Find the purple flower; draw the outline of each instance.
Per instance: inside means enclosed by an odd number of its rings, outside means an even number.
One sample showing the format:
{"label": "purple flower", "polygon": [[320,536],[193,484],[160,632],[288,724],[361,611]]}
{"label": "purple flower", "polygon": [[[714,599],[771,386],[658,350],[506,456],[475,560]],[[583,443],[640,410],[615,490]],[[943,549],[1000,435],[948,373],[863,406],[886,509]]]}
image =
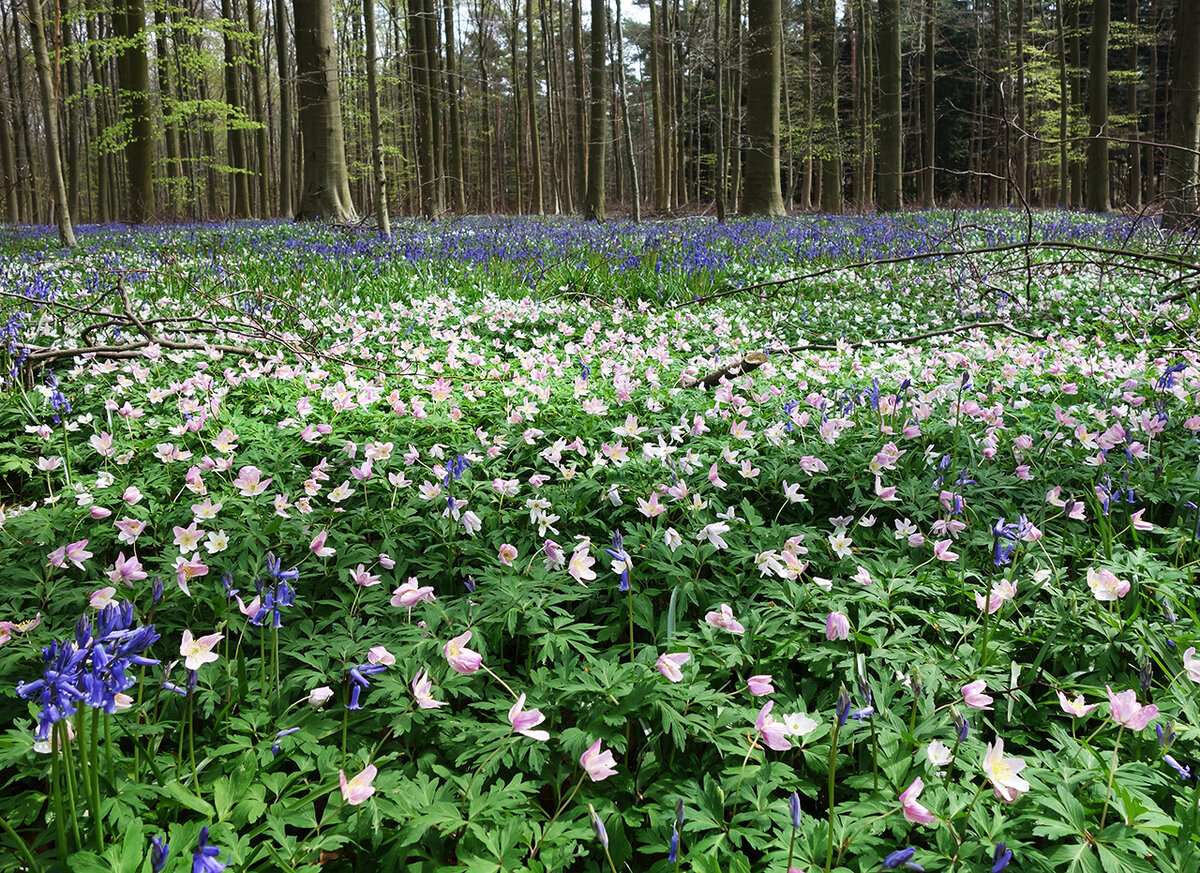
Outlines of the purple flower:
{"label": "purple flower", "polygon": [[883,869],[895,869],[902,867],[916,871],[922,871],[925,869],[911,860],[915,855],[916,849],[912,847],[907,848],[894,851],[887,856],[882,865]]}
{"label": "purple flower", "polygon": [[150,857],[152,868],[152,873],[161,873],[165,865],[169,855],[169,843],[165,834],[163,836],[151,838],[151,846]]}
{"label": "purple flower", "polygon": [[219,859],[220,851],[218,847],[208,845],[209,828],[205,825],[200,832],[197,849],[193,852],[193,860],[192,873],[222,873],[232,860],[232,851],[227,860],[223,862]]}
{"label": "purple flower", "polygon": [[1013,856],[1012,850],[1008,849],[1005,842],[1002,841],[996,844],[994,851],[993,865],[991,868],[991,873],[1002,873],[1008,866]]}

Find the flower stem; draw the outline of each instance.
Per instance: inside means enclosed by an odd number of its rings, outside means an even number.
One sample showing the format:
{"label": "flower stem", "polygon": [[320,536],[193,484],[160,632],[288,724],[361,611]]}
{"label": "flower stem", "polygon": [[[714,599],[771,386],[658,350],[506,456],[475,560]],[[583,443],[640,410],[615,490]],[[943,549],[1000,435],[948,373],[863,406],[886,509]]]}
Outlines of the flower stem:
{"label": "flower stem", "polygon": [[1107,783],[1105,796],[1100,823],[1099,830],[1103,831],[1111,795],[1112,786],[1118,764],[1118,752],[1124,729],[1124,725],[1119,725],[1118,735],[1114,746]]}
{"label": "flower stem", "polygon": [[542,840],[550,829],[573,799],[581,786],[583,778],[583,773],[581,773],[578,778],[571,792],[548,821],[546,825],[542,830],[542,837],[534,845],[531,849],[529,857],[531,861],[536,856]]}
{"label": "flower stem", "polygon": [[835,793],[836,765],[838,745],[838,735],[840,731],[840,725],[835,722],[831,734],[827,785],[828,795],[828,824],[827,855],[825,867],[826,873],[832,869],[833,859],[835,816]]}

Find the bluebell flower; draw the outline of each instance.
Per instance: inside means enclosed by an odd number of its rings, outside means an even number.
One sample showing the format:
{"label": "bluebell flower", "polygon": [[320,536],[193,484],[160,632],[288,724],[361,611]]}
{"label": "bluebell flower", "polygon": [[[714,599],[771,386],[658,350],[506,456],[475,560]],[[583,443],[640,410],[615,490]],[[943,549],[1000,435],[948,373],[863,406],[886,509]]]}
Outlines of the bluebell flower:
{"label": "bluebell flower", "polygon": [[205,825],[200,832],[197,847],[193,854],[193,860],[192,873],[222,873],[232,860],[232,851],[226,861],[220,861],[220,848],[208,845],[209,828]]}
{"label": "bluebell flower", "polygon": [[849,695],[843,684],[836,703],[836,721],[838,727],[844,726],[849,716],[851,703]]}
{"label": "bluebell flower", "polygon": [[801,825],[801,813],[800,800],[797,792],[793,791],[789,799],[789,811],[792,823],[793,829],[798,829]]}
{"label": "bluebell flower", "polygon": [[902,867],[916,871],[924,871],[922,867],[911,860],[915,855],[916,849],[912,847],[906,848],[894,851],[887,856],[882,865],[883,869],[896,869]]}
{"label": "bluebell flower", "polygon": [[590,802],[588,808],[589,817],[594,831],[601,845],[607,850],[609,847],[609,839],[604,824]]}
{"label": "bluebell flower", "polygon": [[1191,769],[1181,764],[1170,754],[1165,754],[1163,760],[1180,775],[1182,781],[1187,781],[1192,777]]}
{"label": "bluebell flower", "polygon": [[623,535],[619,529],[613,533],[613,548],[606,550],[607,554],[614,559],[614,571],[620,566],[620,578],[619,591],[624,592],[629,591],[629,571],[633,562],[623,546]]}
{"label": "bluebell flower", "polygon": [[1012,850],[1008,849],[1005,842],[1003,841],[997,843],[994,850],[993,863],[991,869],[991,873],[1002,873],[1008,866],[1012,859],[1013,855]]}
{"label": "bluebell flower", "polygon": [[152,873],[161,873],[166,864],[169,854],[169,843],[165,835],[151,838],[151,844],[150,857],[152,869]]}

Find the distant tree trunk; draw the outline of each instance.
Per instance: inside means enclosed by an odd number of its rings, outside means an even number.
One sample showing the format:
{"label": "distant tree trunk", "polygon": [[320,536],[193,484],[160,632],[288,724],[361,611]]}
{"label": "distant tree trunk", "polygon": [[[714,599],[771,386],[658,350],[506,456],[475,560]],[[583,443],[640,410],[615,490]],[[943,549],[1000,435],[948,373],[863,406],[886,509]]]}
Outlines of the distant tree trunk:
{"label": "distant tree trunk", "polygon": [[1198,117],[1200,113],[1200,9],[1194,0],[1178,0],[1176,15],[1174,63],[1167,127],[1167,141],[1171,147],[1167,151],[1164,172],[1164,201],[1163,224],[1171,228],[1189,227],[1195,222],[1197,206],[1197,179]]}
{"label": "distant tree trunk", "polygon": [[[1140,209],[1142,201],[1141,153],[1139,138],[1140,124],[1138,114],[1138,83],[1134,77],[1126,86],[1126,111],[1130,119],[1131,128],[1129,136],[1132,141],[1129,145],[1129,181],[1127,199],[1129,205],[1135,209]],[[1126,19],[1131,35],[1128,58],[1128,65],[1131,76],[1135,77],[1139,76],[1138,0],[1127,0]]]}
{"label": "distant tree trunk", "polygon": [[380,106],[377,77],[377,54],[375,8],[375,0],[362,0],[367,67],[368,100],[372,146],[372,159],[375,188],[376,212],[380,234],[387,239],[391,236],[382,132],[380,118]]}
{"label": "distant tree trunk", "polygon": [[525,0],[526,24],[526,89],[528,122],[531,147],[530,164],[532,179],[532,214],[544,215],[544,193],[540,142],[537,113],[537,92],[534,73],[533,4],[534,0]]}
{"label": "distant tree trunk", "polygon": [[729,194],[731,209],[736,212],[739,207],[742,190],[742,109],[744,94],[743,81],[745,68],[744,55],[743,6],[742,0],[732,0],[730,38],[735,51],[729,104],[729,132],[728,143],[730,151]]}
{"label": "distant tree trunk", "polygon": [[422,19],[425,0],[409,0],[408,15],[410,52],[413,59],[416,141],[417,145],[421,211],[422,216],[428,221],[433,221],[437,214],[437,182],[435,174],[434,141],[435,120],[428,62],[428,48],[426,44],[426,29]]}
{"label": "distant tree trunk", "polygon": [[877,205],[884,212],[899,211],[902,207],[902,146],[903,134],[901,114],[901,73],[900,0],[879,0],[879,59],[880,81],[878,182]]}
{"label": "distant tree trunk", "polygon": [[1005,117],[1004,94],[1004,47],[1002,41],[1002,5],[1008,0],[992,0],[992,23],[991,50],[988,54],[988,76],[991,95],[991,122],[994,127],[994,138],[988,151],[988,205],[993,208],[1000,206],[1002,201],[1003,179],[1007,166],[1005,151],[1003,147],[1007,122]]}
{"label": "distant tree trunk", "polygon": [[[61,35],[61,65],[66,75],[66,90],[61,100],[65,125],[65,156],[66,166],[64,170],[70,214],[73,223],[79,223],[80,167],[86,163],[86,151],[84,147],[86,121],[79,81],[80,75],[79,63],[76,51],[72,47],[74,42],[73,21],[70,0],[61,0],[58,5],[58,31]],[[73,111],[67,111],[67,102],[74,100],[80,101]],[[60,123],[60,141],[64,134]]]}
{"label": "distant tree trunk", "polygon": [[[575,189],[578,202],[582,208],[587,196],[588,146],[587,119],[582,32],[581,0],[571,0],[572,53],[573,57],[573,110],[576,165],[575,172]],[[651,1],[651,9],[655,8]]]}
{"label": "distant tree trunk", "polygon": [[230,0],[221,0],[221,15],[223,20],[224,74],[225,102],[230,107],[226,130],[226,139],[230,165],[232,172],[229,177],[231,214],[237,218],[249,218],[251,213],[244,131],[240,126],[243,110],[241,93],[240,52],[237,48],[233,32],[237,25],[237,18]]}
{"label": "distant tree trunk", "polygon": [[745,187],[741,205],[742,214],[783,216],[785,212],[782,200],[780,177],[780,104],[782,29],[780,0],[749,0],[749,53],[747,71],[747,108],[746,119],[747,147],[745,163]]}
{"label": "distant tree trunk", "polygon": [[627,166],[631,196],[631,216],[634,223],[640,223],[641,213],[641,196],[636,163],[634,158],[632,136],[628,107],[625,78],[621,0],[616,0],[615,5],[616,26],[615,31],[617,62],[617,82],[623,138],[623,157]]}
{"label": "distant tree trunk", "polygon": [[[1071,82],[1071,107],[1077,112],[1082,105],[1081,70],[1082,59],[1080,15],[1080,5],[1084,0],[1069,0],[1069,59]],[[1070,203],[1072,207],[1081,207],[1083,203],[1084,164],[1073,154],[1070,163]]]}
{"label": "distant tree trunk", "polygon": [[663,108],[662,79],[662,28],[656,0],[649,0],[649,70],[653,125],[652,141],[653,151],[654,185],[654,205],[657,212],[665,212],[668,207],[665,166],[665,129]]}
{"label": "distant tree trunk", "polygon": [[95,219],[105,225],[113,220],[113,213],[111,208],[112,196],[109,189],[111,153],[102,145],[101,140],[109,124],[108,107],[104,88],[103,65],[98,36],[97,21],[98,13],[88,8],[86,20],[86,31],[93,89],[96,95],[95,104],[95,133],[92,140],[97,144],[97,206]]}
{"label": "distant tree trunk", "polygon": [[484,23],[483,4],[481,0],[477,6],[478,11],[476,24],[478,65],[483,103],[480,126],[482,130],[483,142],[483,181],[484,193],[483,200],[487,205],[488,214],[496,212],[493,157],[496,128],[492,120],[491,93],[489,78],[489,56],[486,50]]}
{"label": "distant tree trunk", "polygon": [[158,90],[163,119],[163,127],[166,156],[166,215],[172,220],[177,217],[181,191],[180,137],[172,106],[172,75],[167,38],[169,30],[165,6],[155,2],[153,12],[155,24],[156,70],[158,78]]}
{"label": "distant tree trunk", "polygon": [[5,213],[7,224],[16,225],[19,221],[17,174],[13,152],[13,144],[15,140],[7,113],[7,101],[0,98],[0,191],[5,199]]}
{"label": "distant tree trunk", "polygon": [[936,137],[935,83],[935,16],[936,4],[935,0],[927,0],[925,12],[925,51],[923,60],[924,66],[924,130],[922,140],[924,149],[922,174],[923,180],[922,209],[932,209],[936,207],[935,178],[934,168],[936,161],[935,141]]}
{"label": "distant tree trunk", "polygon": [[805,119],[805,152],[800,189],[800,208],[806,211],[811,209],[813,205],[814,157],[813,152],[814,104],[815,93],[813,72],[816,62],[814,55],[813,24],[813,0],[803,0],[803,24],[804,32],[802,45],[803,75],[803,99]]}
{"label": "distant tree trunk", "polygon": [[266,107],[267,102],[266,87],[268,78],[260,47],[260,21],[257,8],[258,0],[247,0],[247,22],[251,39],[250,57],[253,109],[255,120],[259,125],[255,133],[257,156],[258,214],[265,217],[271,213],[270,182],[269,168],[272,156],[269,144],[268,128],[270,120]]}
{"label": "distant tree trunk", "polygon": [[324,218],[338,220],[351,220],[355,213],[350,194],[343,133],[337,57],[330,0],[294,0],[295,43],[298,78],[298,107],[303,140],[304,180],[297,217],[304,219]]}
{"label": "distant tree trunk", "polygon": [[1156,160],[1157,148],[1155,144],[1158,126],[1157,118],[1158,106],[1158,55],[1159,51],[1158,38],[1159,14],[1160,8],[1157,0],[1151,0],[1148,14],[1148,18],[1151,35],[1147,76],[1146,146],[1144,147],[1143,198],[1148,203],[1154,201],[1158,195],[1158,175],[1156,171]]}
{"label": "distant tree trunk", "polygon": [[1059,205],[1063,209],[1070,207],[1070,170],[1068,146],[1070,97],[1070,79],[1068,71],[1068,49],[1064,22],[1063,5],[1060,1],[1056,6],[1056,18],[1059,70]]}
{"label": "distant tree trunk", "polygon": [[1093,8],[1091,41],[1089,47],[1089,91],[1090,139],[1088,148],[1086,197],[1087,209],[1092,212],[1106,213],[1110,209],[1108,151],[1108,38],[1111,9],[1110,0],[1094,0]]}
{"label": "distant tree trunk", "polygon": [[723,84],[724,72],[723,57],[724,47],[721,41],[721,6],[719,0],[713,0],[713,44],[714,66],[714,118],[713,131],[715,146],[714,190],[716,214],[719,224],[725,221],[727,208],[725,187],[726,179],[726,171],[724,137]]}
{"label": "distant tree trunk", "polygon": [[822,211],[829,214],[840,214],[843,207],[841,150],[838,129],[837,98],[837,60],[836,5],[835,0],[821,0],[821,12],[820,33],[822,41],[821,64],[822,80],[822,93],[820,117],[821,127],[825,137],[826,153],[822,161],[821,204]]}
{"label": "distant tree trunk", "polygon": [[280,199],[280,211],[283,216],[292,217],[295,211],[293,194],[295,186],[293,162],[293,127],[290,77],[293,70],[288,57],[286,0],[274,0],[275,20],[275,41],[280,88],[280,126],[279,131],[280,153],[279,187]]}
{"label": "distant tree trunk", "polygon": [[584,205],[584,217],[588,220],[603,221],[605,217],[605,120],[607,112],[606,55],[605,39],[607,10],[605,0],[591,0],[591,61],[590,134],[587,196]]}
{"label": "distant tree trunk", "polygon": [[125,153],[129,186],[129,213],[131,221],[136,224],[151,220],[154,209],[153,170],[153,150],[154,136],[150,102],[148,62],[146,49],[145,12],[144,0],[120,0],[114,13],[117,35],[123,40],[123,48],[118,58],[118,77],[120,81],[122,114],[129,124],[130,132],[125,147]]}
{"label": "distant tree trunk", "polygon": [[467,208],[466,203],[464,158],[463,154],[465,147],[462,135],[462,119],[457,51],[455,40],[454,16],[455,4],[449,0],[444,3],[444,19],[446,70],[447,77],[450,136],[452,147],[450,167],[450,193],[452,210],[458,214],[464,214]]}
{"label": "distant tree trunk", "polygon": [[45,38],[45,28],[40,0],[27,0],[29,15],[29,25],[38,77],[47,160],[60,239],[65,247],[74,248],[76,244],[61,163],[55,85]]}
{"label": "distant tree trunk", "polygon": [[1025,0],[1017,0],[1016,9],[1016,63],[1014,96],[1017,108],[1017,118],[1016,167],[1014,193],[1021,202],[1028,202],[1031,192],[1029,173],[1029,138],[1027,134],[1026,99],[1025,79],[1026,79],[1024,34],[1025,28]]}

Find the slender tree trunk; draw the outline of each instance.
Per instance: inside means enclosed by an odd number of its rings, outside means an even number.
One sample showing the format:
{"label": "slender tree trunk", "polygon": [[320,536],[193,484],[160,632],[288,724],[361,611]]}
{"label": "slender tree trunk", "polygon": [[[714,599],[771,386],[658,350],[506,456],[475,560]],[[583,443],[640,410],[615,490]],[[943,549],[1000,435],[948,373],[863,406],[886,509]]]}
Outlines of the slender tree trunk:
{"label": "slender tree trunk", "polygon": [[713,132],[715,147],[714,191],[716,215],[719,223],[724,223],[726,216],[725,174],[726,170],[724,138],[723,85],[724,69],[723,61],[724,47],[721,40],[721,7],[720,0],[713,0],[713,44],[714,66],[714,117]]}
{"label": "slender tree trunk", "polygon": [[30,126],[26,112],[27,102],[25,98],[19,16],[14,7],[12,11],[12,43],[14,56],[10,64],[6,64],[10,96],[15,97],[13,105],[15,126],[20,135],[15,138],[18,181],[18,195],[21,200],[21,211],[24,221],[34,223],[38,221],[39,215]]}
{"label": "slender tree trunk", "polygon": [[342,121],[337,55],[330,0],[294,0],[295,42],[298,79],[298,106],[303,144],[304,180],[297,216],[303,219],[323,218],[337,220],[351,220],[355,214],[349,188]]}
{"label": "slender tree trunk", "polygon": [[5,216],[8,224],[16,225],[20,218],[18,198],[17,175],[13,150],[14,138],[8,115],[8,101],[0,98],[0,190],[5,200]]}
{"label": "slender tree trunk", "polygon": [[270,119],[266,109],[267,98],[266,93],[267,75],[260,48],[261,33],[257,5],[260,0],[246,0],[251,51],[249,61],[254,117],[259,126],[255,132],[256,149],[258,154],[257,170],[258,200],[259,215],[266,216],[271,212],[269,167],[271,159],[268,131]]}
{"label": "slender tree trunk", "polygon": [[1058,2],[1055,7],[1058,46],[1059,76],[1059,206],[1064,209],[1070,207],[1070,169],[1068,148],[1070,95],[1070,79],[1068,69],[1068,46],[1066,38],[1062,3]]}
{"label": "slender tree trunk", "polygon": [[616,44],[618,97],[620,104],[620,114],[623,131],[623,157],[626,162],[631,196],[631,216],[634,223],[640,223],[641,214],[640,203],[641,196],[634,154],[625,81],[625,71],[623,45],[624,40],[622,24],[621,0],[615,0],[615,36]]}
{"label": "slender tree trunk", "polygon": [[68,204],[73,224],[79,222],[79,192],[80,168],[86,159],[86,150],[81,153],[80,146],[84,139],[86,123],[83,119],[85,110],[80,92],[80,70],[76,53],[73,49],[74,35],[70,0],[62,0],[59,4],[59,26],[58,31],[61,35],[61,63],[66,75],[66,92],[61,101],[65,126],[60,124],[60,130],[65,131],[65,170]]}
{"label": "slender tree trunk", "polygon": [[483,202],[487,204],[489,214],[496,212],[493,158],[496,129],[492,120],[491,89],[489,80],[488,53],[486,49],[485,19],[483,5],[485,0],[478,0],[476,25],[478,66],[483,102],[480,125],[483,138],[483,185],[484,189]]}
{"label": "slender tree trunk", "polygon": [[464,152],[465,144],[462,137],[462,117],[457,52],[455,41],[454,14],[456,5],[450,0],[445,0],[443,7],[445,42],[446,75],[449,94],[448,106],[451,147],[450,180],[450,195],[453,212],[463,215],[466,211]]}
{"label": "slender tree trunk", "polygon": [[[1071,104],[1073,117],[1082,106],[1081,70],[1082,58],[1080,18],[1080,5],[1084,0],[1070,0],[1068,6],[1069,18],[1068,22],[1069,32],[1069,59],[1071,82]],[[1073,148],[1070,163],[1070,205],[1077,208],[1083,205],[1084,164],[1076,156],[1077,149]]]}
{"label": "slender tree trunk", "polygon": [[144,0],[120,0],[115,15],[118,34],[124,42],[124,48],[119,56],[118,69],[120,82],[122,115],[129,125],[130,132],[125,148],[126,163],[129,182],[129,213],[132,222],[136,224],[151,220],[154,209],[153,170],[153,121],[151,115],[148,63],[146,48],[145,15]]}
{"label": "slender tree trunk", "polygon": [[1127,200],[1132,209],[1140,209],[1142,202],[1141,151],[1139,139],[1140,124],[1138,113],[1138,77],[1140,72],[1139,63],[1138,0],[1127,0],[1126,19],[1131,34],[1128,58],[1128,65],[1131,77],[1126,87],[1126,111],[1130,119],[1129,143],[1129,181],[1127,195]]}
{"label": "slender tree trunk", "polygon": [[1197,199],[1197,156],[1200,109],[1200,9],[1194,0],[1178,0],[1175,25],[1174,67],[1172,71],[1171,99],[1167,122],[1167,140],[1171,147],[1167,151],[1164,170],[1164,199],[1163,222],[1167,228],[1192,227],[1196,221]]}
{"label": "slender tree trunk", "polygon": [[743,144],[742,128],[744,93],[743,85],[745,68],[744,53],[743,0],[732,0],[730,33],[735,52],[735,57],[731,88],[729,129],[730,133],[728,140],[730,149],[729,198],[732,211],[739,212],[742,193],[742,166]]}
{"label": "slender tree trunk", "polygon": [[544,215],[544,197],[541,152],[538,125],[535,80],[534,71],[533,0],[525,0],[526,26],[526,90],[528,121],[531,148],[530,161],[532,176],[532,213],[538,215]]}
{"label": "slender tree trunk", "polygon": [[829,214],[840,214],[843,207],[841,150],[838,132],[837,97],[837,46],[835,0],[821,0],[822,81],[821,125],[826,141],[826,155],[822,161],[821,206],[822,211]]}
{"label": "slender tree trunk", "polygon": [[240,52],[237,48],[233,31],[238,25],[237,17],[230,0],[221,0],[221,13],[223,22],[224,70],[225,102],[229,107],[229,118],[233,121],[226,124],[226,139],[230,165],[233,171],[230,176],[230,207],[232,215],[237,218],[249,218],[251,212],[244,130],[238,125],[243,115],[240,69]]}
{"label": "slender tree trunk", "polygon": [[657,212],[665,212],[668,207],[664,157],[665,133],[662,80],[662,35],[660,15],[655,0],[650,0],[649,68],[653,120],[654,204]]}
{"label": "slender tree trunk", "polygon": [[29,27],[38,77],[47,163],[60,239],[65,247],[73,249],[76,245],[61,162],[55,84],[45,37],[45,28],[40,0],[26,0],[29,14]]}
{"label": "slender tree trunk", "polygon": [[861,3],[863,37],[859,101],[859,139],[861,146],[862,175],[863,183],[859,192],[861,199],[856,202],[861,212],[870,206],[874,199],[876,150],[874,121],[875,117],[874,96],[876,91],[874,73],[874,25],[872,5],[869,1]]}
{"label": "slender tree trunk", "polygon": [[436,124],[428,63],[429,53],[426,41],[427,32],[423,19],[425,12],[425,0],[409,0],[408,17],[410,51],[413,57],[416,138],[418,155],[421,214],[428,221],[433,221],[437,214],[437,185],[434,152],[435,145],[434,130]]}
{"label": "slender tree trunk", "polygon": [[172,97],[172,73],[167,38],[169,29],[165,6],[156,1],[153,10],[155,24],[156,68],[158,79],[158,89],[163,119],[163,129],[166,154],[166,214],[172,220],[177,217],[180,203],[181,167],[179,160],[179,131],[175,121]]}
{"label": "slender tree trunk", "polygon": [[745,186],[741,207],[742,214],[782,216],[785,212],[782,200],[780,173],[780,103],[782,32],[780,0],[749,0],[749,46],[747,76],[747,108],[746,121],[747,141],[745,165]]}
{"label": "slender tree trunk", "polygon": [[811,210],[813,205],[813,185],[814,167],[813,144],[814,112],[814,77],[813,72],[816,62],[814,55],[812,0],[803,0],[803,27],[802,58],[804,67],[803,80],[803,99],[805,123],[805,156],[803,164],[800,191],[800,208],[806,211]]}
{"label": "slender tree trunk", "polygon": [[584,206],[584,217],[588,220],[603,221],[605,217],[605,156],[606,142],[605,121],[607,112],[606,55],[605,39],[607,10],[605,0],[591,0],[591,62],[590,135],[587,197]]}
{"label": "slender tree trunk", "polygon": [[1002,179],[1007,163],[1003,145],[1006,123],[1004,101],[1004,76],[1003,72],[1004,54],[1002,40],[1002,5],[1008,0],[992,0],[992,22],[991,49],[988,54],[989,62],[989,84],[991,100],[991,122],[993,126],[994,136],[988,155],[988,205],[993,208],[1000,206],[1002,199]]}
{"label": "slender tree trunk", "polygon": [[1155,143],[1158,127],[1158,64],[1159,42],[1158,36],[1159,10],[1158,0],[1151,0],[1148,17],[1151,35],[1149,57],[1147,72],[1147,90],[1148,94],[1146,130],[1145,165],[1143,177],[1144,198],[1147,203],[1156,201],[1158,194],[1158,175],[1156,171],[1156,148]]}
{"label": "slender tree trunk", "polygon": [[375,189],[376,212],[380,235],[386,238],[391,237],[388,203],[388,193],[384,160],[383,139],[380,118],[380,105],[377,76],[377,41],[374,0],[362,0],[367,69],[368,98],[372,148],[372,160]]}
{"label": "slender tree trunk", "polygon": [[1017,0],[1016,9],[1016,62],[1014,95],[1017,108],[1017,140],[1015,149],[1016,165],[1014,192],[1021,201],[1030,203],[1029,154],[1029,139],[1027,133],[1026,100],[1025,80],[1026,76],[1024,30],[1025,32],[1025,0]]}
{"label": "slender tree trunk", "polygon": [[879,57],[880,79],[878,207],[885,213],[902,209],[902,148],[903,134],[901,112],[900,0],[879,0]]}
{"label": "slender tree trunk", "polygon": [[292,67],[288,59],[287,16],[285,0],[274,0],[275,17],[274,32],[280,91],[280,125],[279,129],[280,157],[279,186],[281,214],[291,218],[295,211],[293,193],[295,189],[293,159],[293,130],[291,80]]}
{"label": "slender tree trunk", "polygon": [[1108,153],[1108,39],[1111,7],[1110,0],[1094,0],[1091,41],[1089,47],[1089,91],[1090,139],[1088,147],[1086,199],[1088,210],[1092,212],[1108,212],[1110,207]]}
{"label": "slender tree trunk", "polygon": [[[572,53],[573,57],[573,105],[576,166],[575,171],[575,184],[578,202],[582,210],[587,196],[587,173],[589,164],[587,152],[588,142],[587,119],[582,32],[581,0],[571,0]],[[654,9],[652,0],[650,9]],[[653,45],[653,34],[651,40]]]}
{"label": "slender tree trunk", "polygon": [[935,70],[936,0],[927,0],[925,12],[924,95],[924,131],[922,139],[924,149],[922,175],[924,179],[922,209],[933,209],[936,205],[935,180],[936,148]]}

